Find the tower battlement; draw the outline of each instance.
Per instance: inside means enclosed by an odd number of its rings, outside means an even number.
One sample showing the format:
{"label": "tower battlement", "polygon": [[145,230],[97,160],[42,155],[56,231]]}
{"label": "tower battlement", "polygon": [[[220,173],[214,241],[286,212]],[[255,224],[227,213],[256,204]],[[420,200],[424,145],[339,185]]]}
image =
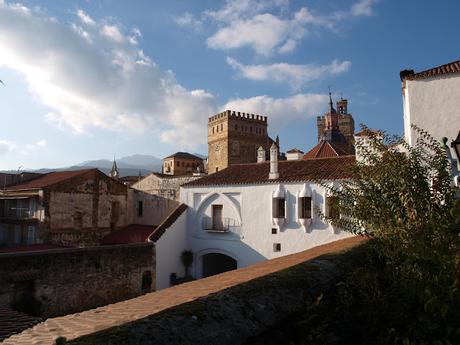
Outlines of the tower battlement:
{"label": "tower battlement", "polygon": [[225,111],[209,117],[208,122],[210,123],[221,120],[221,119],[226,118],[230,118],[228,119],[235,118],[252,120],[254,121],[266,124],[267,122],[267,117],[265,116],[254,114],[236,111],[226,110]]}

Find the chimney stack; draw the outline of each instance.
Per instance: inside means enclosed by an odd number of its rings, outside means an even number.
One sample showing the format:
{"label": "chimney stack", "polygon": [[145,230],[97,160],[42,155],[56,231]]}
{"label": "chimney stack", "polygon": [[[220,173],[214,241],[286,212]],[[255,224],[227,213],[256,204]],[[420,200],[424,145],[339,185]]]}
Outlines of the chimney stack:
{"label": "chimney stack", "polygon": [[278,149],[277,144],[273,143],[270,149],[270,166],[269,179],[277,179],[279,178],[278,167]]}
{"label": "chimney stack", "polygon": [[260,145],[257,151],[257,163],[265,162],[266,158],[266,156],[265,149],[261,146]]}

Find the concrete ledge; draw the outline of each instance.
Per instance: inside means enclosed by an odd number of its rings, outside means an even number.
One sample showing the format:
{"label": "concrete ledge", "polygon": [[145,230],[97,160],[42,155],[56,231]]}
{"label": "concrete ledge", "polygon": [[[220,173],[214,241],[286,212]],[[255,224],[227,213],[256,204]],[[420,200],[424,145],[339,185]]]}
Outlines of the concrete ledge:
{"label": "concrete ledge", "polygon": [[340,264],[349,254],[326,255],[314,260],[305,262],[282,271],[270,274],[210,295],[185,304],[180,305],[143,319],[74,340],[68,343],[75,345],[98,344],[102,345],[167,344],[210,344],[227,345],[244,344],[251,338],[265,331],[282,320],[302,310],[316,301],[319,296],[331,288],[343,275]]}

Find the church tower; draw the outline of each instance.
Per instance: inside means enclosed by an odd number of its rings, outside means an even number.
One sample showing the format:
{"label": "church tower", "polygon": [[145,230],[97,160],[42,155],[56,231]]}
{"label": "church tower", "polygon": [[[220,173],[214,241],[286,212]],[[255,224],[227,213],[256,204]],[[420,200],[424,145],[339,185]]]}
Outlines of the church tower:
{"label": "church tower", "polygon": [[325,132],[329,129],[337,129],[345,138],[348,143],[352,145],[354,141],[354,136],[355,126],[353,117],[348,111],[348,101],[342,98],[336,102],[336,109],[334,109],[333,104],[331,93],[329,93],[329,108],[327,113],[323,116],[317,116],[318,143],[324,136]]}
{"label": "church tower", "polygon": [[115,158],[114,157],[113,164],[111,170],[109,174],[109,176],[115,179],[119,179],[120,175],[118,170]]}
{"label": "church tower", "polygon": [[271,142],[267,132],[267,117],[259,115],[227,110],[223,112],[210,117],[208,120],[208,173],[211,174],[226,168],[230,165],[245,163],[257,163],[257,150],[261,146],[268,152]]}

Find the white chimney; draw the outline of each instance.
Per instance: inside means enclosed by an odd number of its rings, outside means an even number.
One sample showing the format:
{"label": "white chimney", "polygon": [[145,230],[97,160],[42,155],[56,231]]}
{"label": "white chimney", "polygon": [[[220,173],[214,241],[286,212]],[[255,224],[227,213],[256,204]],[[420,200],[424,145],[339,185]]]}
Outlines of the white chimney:
{"label": "white chimney", "polygon": [[265,162],[266,158],[266,156],[265,149],[261,146],[260,145],[257,151],[257,163]]}
{"label": "white chimney", "polygon": [[270,148],[270,166],[269,179],[277,179],[279,178],[278,167],[278,148],[277,146],[274,142]]}

